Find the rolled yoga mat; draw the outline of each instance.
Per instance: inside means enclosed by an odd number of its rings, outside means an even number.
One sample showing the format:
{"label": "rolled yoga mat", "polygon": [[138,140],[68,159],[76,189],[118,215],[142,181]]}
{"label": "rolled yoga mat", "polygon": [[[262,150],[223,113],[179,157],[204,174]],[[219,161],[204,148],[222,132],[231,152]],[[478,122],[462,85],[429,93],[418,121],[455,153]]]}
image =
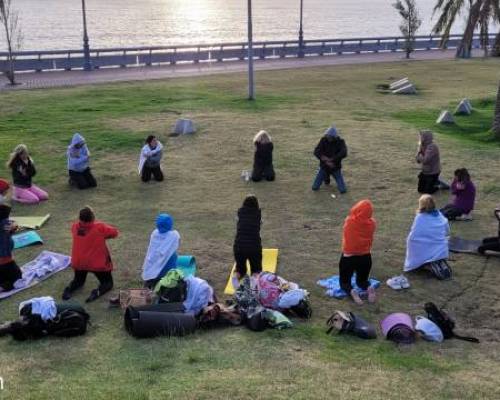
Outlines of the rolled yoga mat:
{"label": "rolled yoga mat", "polygon": [[[195,332],[197,325],[195,317],[191,314],[186,314],[181,312],[159,311],[147,311],[147,307],[151,307],[152,310],[166,309],[169,307],[144,306],[140,308],[143,310],[137,310],[133,307],[128,307],[125,313],[124,320],[126,330],[132,335],[137,338],[148,338],[158,336],[183,336]],[[159,306],[168,306],[168,304],[164,304]]]}
{"label": "rolled yoga mat", "polygon": [[185,277],[191,276],[195,276],[197,267],[196,264],[196,260],[194,256],[188,255],[180,255],[177,259],[177,264],[176,269],[181,269],[184,274]]}

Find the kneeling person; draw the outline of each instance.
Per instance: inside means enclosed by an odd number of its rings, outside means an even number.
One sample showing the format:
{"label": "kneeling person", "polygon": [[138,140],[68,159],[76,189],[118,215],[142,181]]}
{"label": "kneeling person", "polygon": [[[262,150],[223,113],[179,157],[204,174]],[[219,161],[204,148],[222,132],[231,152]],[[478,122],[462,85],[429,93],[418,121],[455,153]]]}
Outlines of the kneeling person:
{"label": "kneeling person", "polygon": [[67,151],[68,169],[70,185],[75,185],[80,189],[85,189],[95,187],[97,186],[97,182],[91,172],[89,164],[90,154],[84,138],[79,133],[75,133],[69,146]]}

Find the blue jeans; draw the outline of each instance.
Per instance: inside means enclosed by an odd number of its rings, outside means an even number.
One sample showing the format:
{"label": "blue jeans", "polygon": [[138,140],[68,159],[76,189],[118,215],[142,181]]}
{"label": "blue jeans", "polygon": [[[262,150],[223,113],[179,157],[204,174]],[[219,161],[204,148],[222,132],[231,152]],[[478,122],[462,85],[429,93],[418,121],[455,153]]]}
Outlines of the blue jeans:
{"label": "blue jeans", "polygon": [[[347,190],[342,174],[341,170],[336,170],[331,173],[336,182],[337,186],[340,193],[345,193]],[[321,168],[320,167],[313,183],[312,190],[319,190],[321,185],[325,180],[328,176],[328,173]]]}

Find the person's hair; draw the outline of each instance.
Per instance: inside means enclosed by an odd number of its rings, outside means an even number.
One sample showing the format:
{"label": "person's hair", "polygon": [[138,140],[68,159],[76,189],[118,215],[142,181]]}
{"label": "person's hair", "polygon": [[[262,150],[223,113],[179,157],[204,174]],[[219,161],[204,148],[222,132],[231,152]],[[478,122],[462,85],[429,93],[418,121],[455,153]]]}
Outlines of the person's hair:
{"label": "person's hair", "polygon": [[83,222],[91,222],[95,220],[95,215],[91,207],[89,206],[85,206],[87,207],[82,208],[79,213],[79,220]]}
{"label": "person's hair", "polygon": [[8,160],[6,164],[6,165],[9,169],[13,167],[13,163],[18,159],[20,155],[25,151],[29,158],[29,155],[27,146],[23,144],[20,144],[15,147]]}
{"label": "person's hair", "polygon": [[146,138],[145,143],[147,144],[151,144],[151,143],[155,138],[156,140],[156,136],[154,135],[150,135]]}
{"label": "person's hair", "polygon": [[253,143],[256,144],[258,143],[263,144],[271,143],[272,141],[271,137],[266,130],[260,130],[255,136],[253,140]]}
{"label": "person's hair", "polygon": [[255,209],[259,209],[259,205],[257,197],[254,195],[247,195],[243,202],[243,207],[253,208]]}
{"label": "person's hair", "polygon": [[423,194],[419,199],[419,203],[417,211],[419,213],[429,213],[435,210],[436,209],[436,205],[434,199],[431,195],[427,194]]}
{"label": "person's hair", "polygon": [[462,168],[455,171],[455,175],[459,182],[465,183],[466,182],[470,181],[470,175],[467,169],[466,168]]}
{"label": "person's hair", "polygon": [[6,219],[9,218],[11,210],[11,207],[5,204],[1,204],[0,207],[0,220]]}

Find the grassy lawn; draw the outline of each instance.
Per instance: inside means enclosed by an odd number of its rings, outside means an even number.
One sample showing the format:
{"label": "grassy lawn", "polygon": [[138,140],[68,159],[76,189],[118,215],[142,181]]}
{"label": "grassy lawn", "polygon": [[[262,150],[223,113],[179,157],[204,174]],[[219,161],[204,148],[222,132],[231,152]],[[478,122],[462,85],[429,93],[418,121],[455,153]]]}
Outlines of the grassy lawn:
{"label": "grassy lawn", "polygon": [[[66,340],[53,338],[24,344],[7,339],[0,340],[0,374],[5,384],[0,399],[324,399],[332,397],[350,399],[500,399],[500,290],[497,285],[500,260],[453,254],[454,280],[442,283],[423,274],[410,277],[412,288],[402,294],[382,286],[377,305],[358,308],[349,301],[329,300],[315,281],[338,272],[342,223],[350,207],[360,199],[371,198],[379,224],[375,242],[373,276],[383,281],[402,272],[406,237],[417,204],[416,177],[419,171],[413,162],[419,128],[435,128],[442,155],[444,177],[451,178],[454,169],[467,166],[479,190],[474,222],[452,224],[452,234],[478,239],[498,231],[492,212],[500,193],[498,144],[479,140],[463,140],[464,134],[485,138],[493,104],[480,107],[477,101],[494,97],[498,84],[500,60],[475,60],[402,63],[331,67],[257,73],[257,102],[245,102],[246,74],[48,90],[25,91],[0,94],[0,160],[5,160],[13,147],[22,141],[30,147],[39,171],[35,181],[48,190],[52,199],[37,207],[14,205],[14,215],[52,213],[52,218],[40,232],[45,241],[44,248],[64,253],[70,252],[69,226],[81,206],[91,204],[100,218],[119,227],[122,236],[111,242],[116,288],[140,286],[140,270],[154,219],[159,210],[171,212],[182,237],[182,253],[197,256],[200,277],[207,279],[221,296],[232,261],[232,245],[235,229],[235,213],[246,193],[255,192],[262,205],[264,222],[262,232],[264,247],[280,247],[279,274],[299,283],[311,292],[314,317],[309,323],[299,322],[292,330],[254,333],[240,327],[201,332],[182,339],[135,340],[123,330],[120,310],[109,310],[105,299],[88,305],[93,324],[87,336]],[[481,337],[479,346],[453,339],[439,345],[420,342],[410,347],[397,347],[382,339],[367,341],[325,335],[324,322],[334,309],[354,311],[376,324],[387,313],[399,311],[422,314],[425,301],[433,301],[448,308],[457,318],[460,333]],[[333,200],[331,188],[314,193],[310,189],[317,163],[311,154],[324,129],[335,121],[350,150],[344,169],[349,192]],[[74,131],[83,132],[93,155],[92,167],[100,185],[97,190],[81,192],[68,188],[65,164],[65,149]],[[274,137],[276,183],[246,184],[239,179],[241,171],[252,167],[252,135],[264,127]],[[153,131],[166,145],[165,168],[167,179],[163,184],[142,184],[136,172],[138,153],[145,136]],[[15,317],[19,301],[47,294],[59,298],[72,273],[68,270],[0,304],[0,321]],[[460,119],[457,128],[439,128],[434,123],[440,110],[467,96],[479,108],[469,122]],[[401,97],[377,93],[376,85],[408,75],[420,89],[419,96]],[[167,135],[178,116],[194,118],[200,130],[195,136],[171,138]],[[23,264],[38,254],[40,247],[16,251],[17,263]],[[90,276],[86,286],[75,298],[82,302],[97,283]],[[447,203],[448,193],[437,194],[439,206]],[[9,176],[2,161],[0,176]]]}

